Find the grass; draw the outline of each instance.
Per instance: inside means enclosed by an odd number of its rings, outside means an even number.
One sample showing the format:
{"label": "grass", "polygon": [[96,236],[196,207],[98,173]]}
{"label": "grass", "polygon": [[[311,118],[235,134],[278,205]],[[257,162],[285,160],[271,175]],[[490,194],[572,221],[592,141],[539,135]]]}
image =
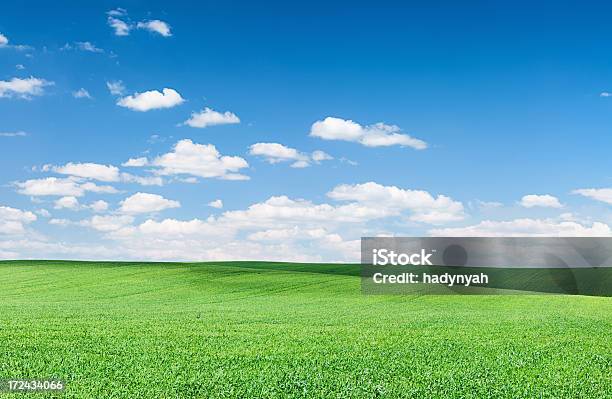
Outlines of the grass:
{"label": "grass", "polygon": [[[34,261],[0,262],[0,378],[58,377],[67,381],[66,391],[58,396],[65,398],[372,398],[611,398],[612,386],[612,298],[556,295],[496,296],[365,296],[360,293],[359,271],[356,265],[309,265],[253,262],[204,263],[198,264]],[[23,397],[16,394],[0,393],[4,397]]]}

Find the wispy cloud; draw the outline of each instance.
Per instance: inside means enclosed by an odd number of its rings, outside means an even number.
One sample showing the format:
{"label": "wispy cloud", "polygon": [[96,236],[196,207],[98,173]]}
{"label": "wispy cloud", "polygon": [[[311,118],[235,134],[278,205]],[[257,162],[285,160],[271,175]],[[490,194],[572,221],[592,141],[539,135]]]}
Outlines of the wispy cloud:
{"label": "wispy cloud", "polygon": [[84,88],[80,88],[79,90],[73,92],[72,94],[74,98],[82,98],[91,99],[92,97],[89,92],[85,89]]}
{"label": "wispy cloud", "polygon": [[24,131],[17,131],[15,132],[0,132],[0,137],[24,137],[29,135]]}
{"label": "wispy cloud", "polygon": [[164,37],[168,37],[172,36],[171,29],[170,25],[163,21],[155,19],[157,20],[153,20],[138,22],[136,26],[139,29],[144,29],[150,32],[156,33]]}
{"label": "wispy cloud", "polygon": [[116,36],[128,36],[130,32],[131,28],[129,23],[119,18],[127,17],[127,10],[121,8],[117,8],[107,12],[108,17],[107,20],[108,25],[113,29]]}
{"label": "wispy cloud", "polygon": [[122,81],[120,80],[116,80],[118,81],[110,81],[106,82],[106,85],[109,91],[112,95],[122,95],[125,93],[126,89]]}
{"label": "wispy cloud", "polygon": [[72,44],[67,43],[60,49],[63,50],[78,50],[87,52],[98,53],[104,53],[105,51],[92,43],[88,41],[84,41],[86,42],[75,42]]}

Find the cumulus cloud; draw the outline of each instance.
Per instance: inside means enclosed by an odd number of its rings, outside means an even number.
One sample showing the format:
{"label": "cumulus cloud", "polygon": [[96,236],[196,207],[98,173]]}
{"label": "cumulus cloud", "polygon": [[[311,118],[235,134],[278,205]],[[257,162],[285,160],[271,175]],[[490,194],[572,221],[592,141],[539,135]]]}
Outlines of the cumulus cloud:
{"label": "cumulus cloud", "polygon": [[87,99],[91,99],[92,97],[89,92],[85,89],[84,88],[80,88],[80,89],[73,92],[72,94],[74,98],[78,98],[79,99],[83,98]]}
{"label": "cumulus cloud", "polygon": [[538,219],[523,218],[507,221],[496,221],[486,220],[474,225],[460,227],[433,229],[428,232],[432,235],[437,236],[500,237],[527,237],[531,236],[542,237],[581,237],[590,236],[607,237],[612,236],[612,231],[609,225],[599,222],[594,222],[590,224],[573,221],[560,221],[552,219]]}
{"label": "cumulus cloud", "polygon": [[183,174],[206,178],[216,178],[230,180],[244,180],[249,178],[237,172],[248,167],[248,163],[242,158],[237,156],[222,156],[213,144],[208,144],[204,145],[195,143],[188,139],[184,139],[176,143],[172,151],[156,158],[151,163],[151,165],[157,167],[156,173],[160,175],[179,175]]}
{"label": "cumulus cloud", "polygon": [[147,193],[138,192],[122,201],[120,204],[120,212],[131,214],[158,212],[167,209],[176,208],[180,207],[180,203],[177,201],[167,199],[160,195]]}
{"label": "cumulus cloud", "polygon": [[[397,223],[413,216],[421,219],[425,215],[431,219],[431,212],[445,214],[462,214],[462,204],[447,197],[432,195],[426,192],[404,189],[370,182],[362,185],[340,185],[330,190],[329,197],[339,203],[317,203],[308,200],[280,195],[252,204],[244,209],[226,211],[217,216],[210,216],[205,219],[149,219],[139,224],[134,224],[135,216],[180,206],[178,202],[155,194],[137,193],[122,201],[116,214],[100,215],[78,222],[56,220],[59,225],[80,225],[102,232],[104,239],[114,240],[113,253],[118,258],[170,260],[235,259],[254,259],[312,261],[357,261],[359,254],[359,236],[371,231],[369,226],[390,217]],[[6,245],[4,251],[22,252],[22,247]],[[208,204],[219,209],[223,205],[221,200],[215,200]],[[100,252],[100,256],[109,256],[109,252]],[[40,249],[39,254],[52,249]],[[93,250],[88,258],[96,257]],[[434,217],[435,224],[440,220]]]}
{"label": "cumulus cloud", "polygon": [[161,92],[154,90],[139,93],[121,98],[117,101],[117,105],[123,107],[130,109],[134,111],[144,112],[156,109],[160,109],[171,108],[181,104],[185,101],[178,92],[170,88],[165,88]]}
{"label": "cumulus cloud", "polygon": [[163,186],[163,179],[158,176],[138,176],[127,173],[121,173],[121,179],[123,182],[134,183],[145,186]]}
{"label": "cumulus cloud", "polygon": [[217,199],[208,203],[208,206],[218,209],[224,208],[223,207],[223,203],[221,199]]}
{"label": "cumulus cloud", "polygon": [[122,162],[122,166],[127,167],[142,167],[147,165],[149,160],[145,157],[140,157],[138,158],[131,158],[127,161],[123,163]]}
{"label": "cumulus cloud", "polygon": [[293,161],[297,162],[302,161],[308,163],[309,157],[293,148],[288,147],[278,143],[257,143],[250,146],[249,152],[251,155],[264,157],[271,164],[287,161]]}
{"label": "cumulus cloud", "polygon": [[54,204],[54,208],[57,209],[67,209],[74,210],[79,209],[80,205],[78,199],[74,196],[65,196],[56,200]]}
{"label": "cumulus cloud", "polygon": [[110,165],[105,165],[93,163],[74,163],[70,162],[62,166],[54,166],[50,168],[55,172],[61,174],[79,177],[97,180],[107,182],[116,182],[120,180],[120,175],[119,170],[117,167]]}
{"label": "cumulus cloud", "polygon": [[[42,171],[52,171],[57,173],[79,178],[96,180],[106,182],[119,182],[134,183],[147,186],[154,185],[160,186],[163,185],[163,179],[159,176],[138,176],[128,173],[122,173],[116,166],[93,163],[76,163],[70,162],[62,166],[44,165]],[[140,160],[132,161],[131,166],[140,165]]]}
{"label": "cumulus cloud", "polygon": [[278,143],[257,143],[250,146],[249,151],[251,155],[264,157],[263,158],[268,162],[272,164],[288,161],[294,162],[290,166],[296,168],[301,168],[310,166],[312,162],[319,163],[325,160],[333,159],[331,156],[320,150],[315,151],[310,155],[302,153],[295,149]]}
{"label": "cumulus cloud", "polygon": [[19,78],[13,78],[8,81],[0,81],[0,98],[19,97],[17,98],[29,99],[34,96],[39,96],[44,94],[44,87],[52,85],[55,83],[46,80],[33,77],[23,79]]}
{"label": "cumulus cloud", "polygon": [[391,214],[397,214],[404,210],[412,212],[408,220],[422,223],[437,224],[461,220],[465,217],[463,204],[444,195],[433,196],[426,191],[418,190],[402,189],[395,186],[384,186],[374,182],[368,182],[363,184],[347,185],[339,185],[327,194],[330,198],[340,201],[350,201],[380,209],[385,209]]}
{"label": "cumulus cloud", "polygon": [[126,90],[125,86],[121,80],[117,80],[119,81],[110,81],[106,82],[106,85],[110,93],[113,95],[119,96],[124,94]]}
{"label": "cumulus cloud", "polygon": [[156,33],[164,37],[168,37],[172,36],[171,27],[165,22],[160,20],[154,19],[156,20],[150,20],[146,21],[138,22],[136,26],[138,29],[142,29],[146,30],[150,32]]}
{"label": "cumulus cloud", "polygon": [[117,193],[116,189],[110,186],[99,186],[91,182],[84,182],[71,178],[66,178],[46,177],[48,178],[33,179],[15,183],[20,194],[32,196],[72,196],[79,197],[84,195],[87,191],[99,193]]}
{"label": "cumulus cloud", "polygon": [[106,232],[110,232],[118,230],[132,223],[134,219],[133,216],[127,215],[95,215],[89,219],[80,222],[79,224],[82,226],[89,227],[99,231]]}
{"label": "cumulus cloud", "polygon": [[[377,207],[355,202],[340,205],[318,204],[302,199],[293,199],[286,196],[274,196],[264,201],[250,205],[247,209],[227,211],[216,217],[211,216],[206,219],[179,220],[175,219],[148,220],[136,226],[127,226],[112,232],[108,237],[116,240],[142,256],[150,256],[160,259],[267,259],[304,261],[339,260],[357,260],[359,253],[359,237],[363,223],[397,214],[398,210],[385,207]],[[343,234],[355,235],[353,239],[344,239]],[[237,238],[244,234],[247,241]]]}
{"label": "cumulus cloud", "polygon": [[0,234],[7,235],[22,234],[25,229],[25,225],[38,220],[35,214],[31,212],[5,206],[0,206]]}
{"label": "cumulus cloud", "polygon": [[4,47],[4,46],[8,45],[9,41],[7,37],[1,33],[0,34],[0,47]]}
{"label": "cumulus cloud", "polygon": [[76,210],[89,209],[97,213],[103,212],[108,209],[109,205],[106,201],[100,200],[94,202],[88,205],[82,205],[76,197],[72,196],[67,196],[57,199],[54,203],[54,209],[66,209],[76,211]]}
{"label": "cumulus cloud", "polygon": [[229,124],[237,124],[241,122],[238,116],[231,112],[227,111],[223,113],[218,112],[208,108],[208,107],[199,112],[193,112],[188,120],[183,123],[187,125],[196,128],[205,128],[209,126]]}
{"label": "cumulus cloud", "polygon": [[427,143],[422,140],[415,138],[401,132],[398,126],[381,123],[367,126],[363,126],[351,120],[345,120],[340,118],[328,117],[321,121],[317,121],[311,126],[310,136],[317,137],[326,140],[340,140],[353,142],[357,142],[365,146],[370,147],[391,146],[396,145],[414,148],[418,150],[422,150],[427,148]]}
{"label": "cumulus cloud", "polygon": [[574,194],[578,194],[589,198],[609,204],[612,204],[612,188],[602,188],[600,189],[590,188],[588,189],[578,189],[573,191]]}
{"label": "cumulus cloud", "polygon": [[526,208],[538,207],[561,208],[564,207],[557,198],[553,196],[547,194],[543,195],[534,195],[532,194],[523,196],[520,202],[520,205]]}
{"label": "cumulus cloud", "polygon": [[90,204],[88,207],[95,212],[99,213],[108,210],[109,206],[107,202],[102,200],[98,200]]}

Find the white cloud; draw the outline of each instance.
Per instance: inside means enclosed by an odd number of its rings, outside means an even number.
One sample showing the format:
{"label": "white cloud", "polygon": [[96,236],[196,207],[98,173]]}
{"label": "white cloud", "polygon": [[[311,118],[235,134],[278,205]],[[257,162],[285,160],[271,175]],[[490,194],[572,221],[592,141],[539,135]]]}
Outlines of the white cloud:
{"label": "white cloud", "polygon": [[126,16],[127,14],[127,10],[123,8],[119,7],[118,8],[111,10],[107,12],[107,15],[112,16]]}
{"label": "white cloud", "polygon": [[609,204],[612,204],[612,188],[604,188],[600,189],[590,188],[588,189],[578,189],[573,191],[572,193],[581,195],[599,201]]}
{"label": "white cloud", "polygon": [[67,43],[60,49],[63,50],[70,50],[74,49],[83,51],[87,52],[100,53],[104,53],[104,50],[95,46],[93,43],[86,41],[84,42],[76,42],[72,45]]}
{"label": "white cloud", "polygon": [[208,206],[218,209],[224,208],[223,207],[223,203],[221,199],[217,199],[208,203]]}
{"label": "white cloud", "polygon": [[132,216],[126,215],[94,215],[91,219],[79,222],[79,224],[83,226],[92,228],[96,230],[106,232],[110,232],[118,230],[132,223],[134,219]]}
{"label": "white cloud", "polygon": [[79,197],[85,194],[86,191],[101,193],[117,193],[116,189],[110,186],[99,186],[91,182],[83,183],[77,179],[70,178],[66,178],[46,177],[48,178],[33,179],[22,182],[16,182],[15,184],[18,188],[18,193],[31,196],[72,196]]}
{"label": "white cloud", "polygon": [[257,143],[250,146],[249,151],[251,155],[263,157],[267,162],[273,164],[286,161],[293,161],[290,167],[297,168],[302,168],[310,166],[312,162],[319,163],[324,160],[334,159],[324,152],[319,150],[313,152],[311,156],[300,152],[294,148],[288,147],[278,143]]}
{"label": "white cloud", "polygon": [[363,184],[347,185],[339,185],[327,194],[330,198],[341,201],[351,201],[382,210],[387,210],[389,214],[398,214],[405,209],[411,212],[409,220],[423,223],[436,224],[460,220],[465,217],[463,204],[444,195],[433,196],[426,191],[418,190],[402,189],[395,186],[384,186],[374,182],[368,182]]}
{"label": "white cloud", "polygon": [[320,150],[315,150],[311,155],[312,160],[316,162],[319,162],[327,160],[332,160],[333,158],[332,156]]}
{"label": "white cloud", "polygon": [[328,117],[323,120],[315,122],[311,127],[310,136],[317,137],[327,140],[339,140],[357,142],[365,146],[372,147],[400,145],[420,150],[427,148],[427,144],[423,141],[402,133],[398,126],[381,123],[367,126],[363,126],[351,120],[346,120],[333,117]]}
{"label": "white cloud", "polygon": [[136,183],[145,186],[163,186],[163,179],[158,176],[138,176],[127,173],[121,173],[121,179],[123,182]]}
{"label": "white cloud", "polygon": [[[46,165],[41,169],[44,171],[53,171],[62,174],[80,178],[97,180],[107,182],[118,182],[135,183],[146,186],[155,185],[159,186],[163,185],[163,179],[158,176],[138,176],[128,173],[121,173],[118,167],[111,165],[105,165],[93,163],[75,163],[71,162],[63,166],[58,166]],[[131,166],[135,166],[134,163],[139,164],[142,160],[132,160]]]}
{"label": "white cloud", "polygon": [[209,108],[205,108],[199,112],[193,112],[188,120],[183,123],[194,128],[204,128],[209,126],[229,124],[237,124],[241,122],[238,116],[231,112],[227,111],[223,113],[218,112],[213,110]]}
{"label": "white cloud", "polygon": [[138,22],[137,27],[139,29],[143,29],[147,30],[151,32],[157,33],[164,37],[168,37],[172,36],[171,29],[169,25],[165,21],[157,20],[153,20]]}
{"label": "white cloud", "polygon": [[107,20],[109,27],[113,28],[115,36],[128,36],[131,29],[130,25],[124,21],[115,17],[122,15],[114,14],[110,14],[113,11],[109,12],[109,16]]}
{"label": "white cloud", "polygon": [[0,137],[24,137],[28,135],[26,132],[22,131],[17,131],[15,132],[0,132]]}
{"label": "white cloud", "polygon": [[527,208],[538,207],[563,208],[563,206],[556,197],[547,194],[543,195],[536,195],[532,194],[523,196],[520,202],[520,205]]}
{"label": "white cloud", "polygon": [[[115,245],[110,248],[111,252],[94,249],[89,253],[82,251],[88,259],[111,256],[120,259],[192,260],[221,259],[253,259],[311,261],[357,261],[359,256],[359,236],[364,234],[377,235],[380,231],[371,229],[370,225],[389,217],[394,217],[394,223],[400,222],[402,217],[414,216],[417,212],[428,215],[427,210],[443,213],[456,212],[461,206],[442,196],[434,197],[426,193],[383,186],[375,185],[336,186],[329,195],[348,202],[339,204],[317,203],[303,199],[293,199],[286,196],[273,196],[262,202],[251,204],[247,209],[227,211],[204,219],[179,220],[175,219],[147,220],[139,224],[133,224],[135,215],[139,213],[156,212],[160,209],[176,205],[167,203],[168,199],[158,196],[146,200],[122,201],[119,211],[127,211],[133,206],[133,211],[123,215],[111,214],[101,218],[93,217],[80,222],[59,222],[57,223],[86,226],[104,233],[100,239],[114,240]],[[28,251],[20,243],[4,244],[0,240],[0,250],[14,252]],[[65,254],[66,248],[48,248],[41,244],[37,251],[37,257],[55,250]],[[214,200],[209,205],[216,206],[223,205],[221,200]],[[30,252],[33,244],[28,244]]]}
{"label": "white cloud", "polygon": [[78,90],[73,92],[72,94],[74,98],[83,98],[90,99],[92,98],[90,94],[86,89],[82,88],[81,88]]}
{"label": "white cloud", "polygon": [[182,221],[174,219],[165,219],[159,222],[148,219],[139,226],[139,232],[150,235],[175,236],[196,235],[200,236],[205,235],[210,236],[214,235],[215,226],[205,221],[198,219],[194,219],[187,221]]}
{"label": "white cloud", "polygon": [[25,225],[38,220],[35,214],[31,212],[5,206],[0,206],[0,234],[9,235],[22,234],[25,229]]}
{"label": "white cloud", "polygon": [[100,200],[99,200],[90,204],[88,207],[95,212],[99,212],[98,213],[106,211],[109,207],[109,205],[106,201]]}
{"label": "white cloud", "polygon": [[55,201],[54,206],[55,209],[66,209],[75,210],[79,208],[80,206],[79,202],[77,198],[73,196],[66,196],[60,198]]}
{"label": "white cloud", "polygon": [[600,97],[611,97],[612,95],[612,93],[604,91],[605,92],[601,92],[600,95]]}
{"label": "white cloud", "polygon": [[52,85],[55,83],[46,80],[32,77],[23,79],[19,78],[13,78],[8,81],[0,81],[0,98],[5,97],[13,97],[13,96],[26,99],[44,94],[44,87]]}
{"label": "white cloud", "polygon": [[177,201],[167,199],[160,195],[147,193],[138,192],[122,201],[120,209],[121,212],[130,214],[158,212],[167,209],[176,208],[180,207],[180,203]]}
{"label": "white cloud", "polygon": [[38,216],[39,215],[46,218],[50,217],[51,215],[49,211],[45,209],[39,209],[35,212]]}
{"label": "white cloud", "polygon": [[235,156],[222,156],[213,144],[206,145],[194,143],[187,138],[176,143],[172,152],[167,153],[156,158],[150,164],[157,167],[156,173],[163,175],[177,175],[184,174],[207,178],[217,178],[229,180],[243,180],[248,179],[248,177],[238,173],[239,170],[248,167],[248,164],[243,158]]}
{"label": "white cloud", "polygon": [[24,70],[25,68],[26,67],[22,64],[16,64],[15,67],[17,70]]}
{"label": "white cloud", "polygon": [[161,92],[153,90],[140,93],[121,98],[117,101],[117,105],[136,111],[143,112],[156,109],[172,108],[173,107],[181,104],[185,101],[178,92],[170,88],[164,88]]}
{"label": "white cloud", "polygon": [[107,182],[116,182],[120,180],[120,175],[119,170],[117,167],[110,165],[105,165],[93,163],[73,163],[71,162],[63,166],[56,166],[52,167],[52,170],[61,174],[97,180]]}
{"label": "white cloud", "polygon": [[249,153],[252,155],[264,157],[268,162],[273,164],[275,163],[292,160],[293,161],[307,161],[308,159],[307,155],[302,154],[295,149],[283,145],[278,143],[257,143],[250,146]]}
{"label": "white cloud", "polygon": [[32,48],[31,46],[23,45],[11,45],[10,46],[8,37],[1,33],[0,34],[0,49],[7,48],[18,50],[31,50]]}
{"label": "white cloud", "polygon": [[131,158],[127,161],[122,164],[122,166],[127,167],[142,167],[147,165],[149,160],[145,157],[140,157],[138,158]]}
{"label": "white cloud", "polygon": [[65,209],[74,210],[89,209],[97,213],[103,212],[108,209],[109,205],[106,201],[100,200],[94,202],[86,206],[82,206],[77,198],[73,196],[67,196],[60,198],[54,202],[54,209]]}
{"label": "white cloud", "polygon": [[80,187],[85,191],[89,191],[97,193],[110,193],[110,194],[119,192],[114,188],[115,187],[104,185],[106,186],[99,186],[94,183],[90,182],[86,182],[88,183],[82,183]]}
{"label": "white cloud", "polygon": [[109,91],[112,95],[116,95],[119,96],[124,94],[126,90],[126,89],[122,81],[118,80],[119,81],[110,81],[106,82],[106,85]]}
{"label": "white cloud", "polygon": [[571,221],[559,221],[551,219],[535,219],[524,218],[507,221],[496,221],[486,220],[474,225],[462,227],[434,229],[429,231],[432,236],[501,237],[517,237],[528,236],[551,237],[569,237],[600,236],[607,237],[612,236],[612,231],[608,225],[600,222],[594,222],[590,224]]}

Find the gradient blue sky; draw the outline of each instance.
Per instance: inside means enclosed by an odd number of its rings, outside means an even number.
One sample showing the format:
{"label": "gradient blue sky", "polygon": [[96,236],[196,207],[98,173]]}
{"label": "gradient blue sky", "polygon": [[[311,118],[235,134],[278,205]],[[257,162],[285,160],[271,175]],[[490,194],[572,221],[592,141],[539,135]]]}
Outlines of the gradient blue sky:
{"label": "gradient blue sky", "polygon": [[[491,2],[413,4],[334,2],[281,3],[223,2],[95,2],[63,2],[3,5],[0,32],[9,42],[0,48],[0,81],[35,78],[53,82],[34,95],[0,90],[0,202],[0,258],[225,259],[358,260],[358,238],[363,235],[611,235],[612,215],[612,98],[604,94],[612,90],[612,6],[604,3],[556,2],[517,2],[504,4]],[[159,167],[121,167],[129,158],[146,157],[151,162],[169,152],[182,140],[214,145],[222,155],[242,157],[250,166],[239,171],[250,180],[234,181],[183,174],[162,176],[163,185],[81,179],[56,172],[69,162],[110,165],[137,176],[159,176]],[[400,127],[401,133],[427,142],[426,150],[397,145],[367,146],[356,142],[322,139],[309,134],[314,123],[329,117],[355,121],[365,128],[379,122]],[[85,193],[72,208],[60,208],[55,202],[65,195],[28,195],[19,184],[50,177],[113,186],[117,193]],[[290,162],[271,163],[248,150],[255,143],[278,143],[307,155],[318,149],[335,158],[293,169]],[[116,105],[123,97],[165,88],[175,89],[185,101],[173,107],[140,112]],[[121,202],[140,191],[180,202],[180,207],[137,213],[122,211]],[[205,107],[238,115],[240,123],[196,128],[181,124]],[[139,21],[161,20],[170,26],[170,37],[137,27]],[[127,35],[119,37],[109,23],[109,10],[126,9],[114,16],[132,27]],[[422,215],[441,207],[453,215],[434,222]],[[126,92],[113,96],[106,86],[111,81],[122,81]],[[108,203],[108,209],[94,212],[88,206],[99,199]],[[92,98],[76,98],[72,94],[83,87]],[[86,51],[78,45],[87,41],[100,51]],[[446,208],[439,194],[450,198],[452,211]],[[221,210],[206,204],[221,198]],[[379,210],[379,215],[364,215],[369,208]],[[268,199],[285,196],[282,205]],[[353,218],[330,216],[352,212]],[[196,176],[197,184],[181,181]]]}

